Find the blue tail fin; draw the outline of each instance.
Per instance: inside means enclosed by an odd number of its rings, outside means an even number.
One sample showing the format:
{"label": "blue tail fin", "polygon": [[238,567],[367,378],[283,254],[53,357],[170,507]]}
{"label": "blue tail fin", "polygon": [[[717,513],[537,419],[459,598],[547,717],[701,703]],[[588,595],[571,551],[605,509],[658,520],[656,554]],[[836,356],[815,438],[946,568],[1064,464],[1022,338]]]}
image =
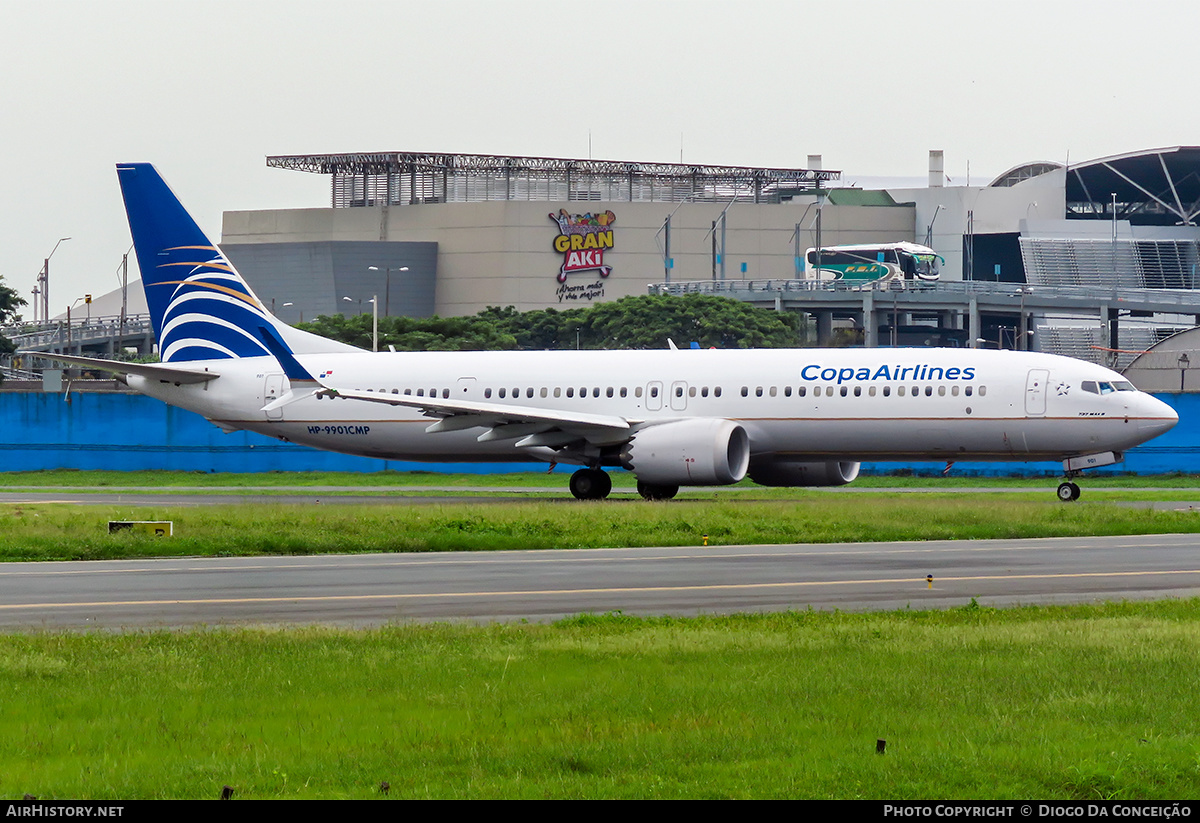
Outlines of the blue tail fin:
{"label": "blue tail fin", "polygon": [[162,362],[172,362],[265,356],[271,355],[260,337],[259,327],[273,324],[268,312],[215,244],[208,239],[151,164],[137,163],[117,166],[130,227]]}

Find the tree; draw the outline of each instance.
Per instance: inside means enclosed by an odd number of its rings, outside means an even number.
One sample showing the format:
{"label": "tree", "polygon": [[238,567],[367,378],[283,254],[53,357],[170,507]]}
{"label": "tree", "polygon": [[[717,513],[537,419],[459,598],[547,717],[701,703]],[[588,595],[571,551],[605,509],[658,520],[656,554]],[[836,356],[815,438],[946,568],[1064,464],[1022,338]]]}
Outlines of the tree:
{"label": "tree", "polygon": [[[646,295],[562,311],[549,309],[519,312],[513,307],[490,307],[472,317],[380,318],[380,348],[414,351],[443,350],[477,350],[656,349],[667,348],[669,338],[682,348],[694,343],[706,348],[771,348],[797,346],[801,343],[799,315],[760,308],[724,297],[709,295]],[[320,317],[301,328],[364,348],[371,347],[371,315],[346,316]]]}
{"label": "tree", "polygon": [[[2,276],[0,278],[0,326],[8,325],[21,318],[18,313],[19,308],[26,305],[26,301],[18,295],[15,290],[4,285]],[[8,339],[0,334],[0,353],[11,353],[15,351],[15,345]]]}

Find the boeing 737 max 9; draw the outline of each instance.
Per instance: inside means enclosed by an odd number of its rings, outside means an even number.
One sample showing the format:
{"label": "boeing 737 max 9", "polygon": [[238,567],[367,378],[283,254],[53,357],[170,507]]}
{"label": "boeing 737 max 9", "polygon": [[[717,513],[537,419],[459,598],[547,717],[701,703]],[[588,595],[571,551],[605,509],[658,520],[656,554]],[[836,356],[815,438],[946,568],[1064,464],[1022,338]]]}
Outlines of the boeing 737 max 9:
{"label": "boeing 737 max 9", "polygon": [[859,461],[918,460],[1062,461],[1067,478],[1057,492],[1064,501],[1079,497],[1072,479],[1082,469],[1119,462],[1122,452],[1172,428],[1178,417],[1168,405],[1138,390],[1113,371],[1073,359],[1036,353],[943,349],[836,349],[371,353],[291,328],[270,314],[218,248],[206,237],[151,164],[127,164],[118,172],[162,363],[133,364],[65,356],[60,360],[116,373],[138,391],[202,415],[226,431],[244,429],[321,449],[380,458],[431,461],[540,461],[578,465],[569,487],[578,498],[604,498],[612,488],[606,466],[632,470],[644,498],[671,498],[680,487],[733,484],[748,476],[759,484],[785,486],[841,485],[857,477]]}

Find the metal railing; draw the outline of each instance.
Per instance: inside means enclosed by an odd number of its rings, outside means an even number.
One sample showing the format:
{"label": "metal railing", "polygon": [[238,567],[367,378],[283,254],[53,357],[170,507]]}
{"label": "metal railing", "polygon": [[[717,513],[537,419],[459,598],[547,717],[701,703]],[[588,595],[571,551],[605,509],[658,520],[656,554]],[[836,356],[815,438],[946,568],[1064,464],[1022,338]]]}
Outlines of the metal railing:
{"label": "metal railing", "polygon": [[75,319],[68,325],[65,320],[56,320],[35,324],[21,324],[0,329],[0,334],[13,341],[20,351],[56,351],[84,346],[93,347],[97,344],[127,338],[141,337],[154,333],[150,314],[126,315],[123,323],[119,315]]}

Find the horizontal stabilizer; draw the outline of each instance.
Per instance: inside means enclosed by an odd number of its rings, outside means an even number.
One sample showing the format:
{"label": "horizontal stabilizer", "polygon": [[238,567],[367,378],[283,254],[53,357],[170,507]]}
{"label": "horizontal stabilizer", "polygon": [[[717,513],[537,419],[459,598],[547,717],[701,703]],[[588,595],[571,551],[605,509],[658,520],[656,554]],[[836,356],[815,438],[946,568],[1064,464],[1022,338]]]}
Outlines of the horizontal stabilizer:
{"label": "horizontal stabilizer", "polygon": [[52,354],[40,352],[28,352],[29,355],[61,362],[72,365],[119,375],[136,375],[149,379],[178,384],[193,384],[206,382],[217,378],[220,374],[204,369],[189,368],[166,364],[154,364],[114,361],[70,355]]}

